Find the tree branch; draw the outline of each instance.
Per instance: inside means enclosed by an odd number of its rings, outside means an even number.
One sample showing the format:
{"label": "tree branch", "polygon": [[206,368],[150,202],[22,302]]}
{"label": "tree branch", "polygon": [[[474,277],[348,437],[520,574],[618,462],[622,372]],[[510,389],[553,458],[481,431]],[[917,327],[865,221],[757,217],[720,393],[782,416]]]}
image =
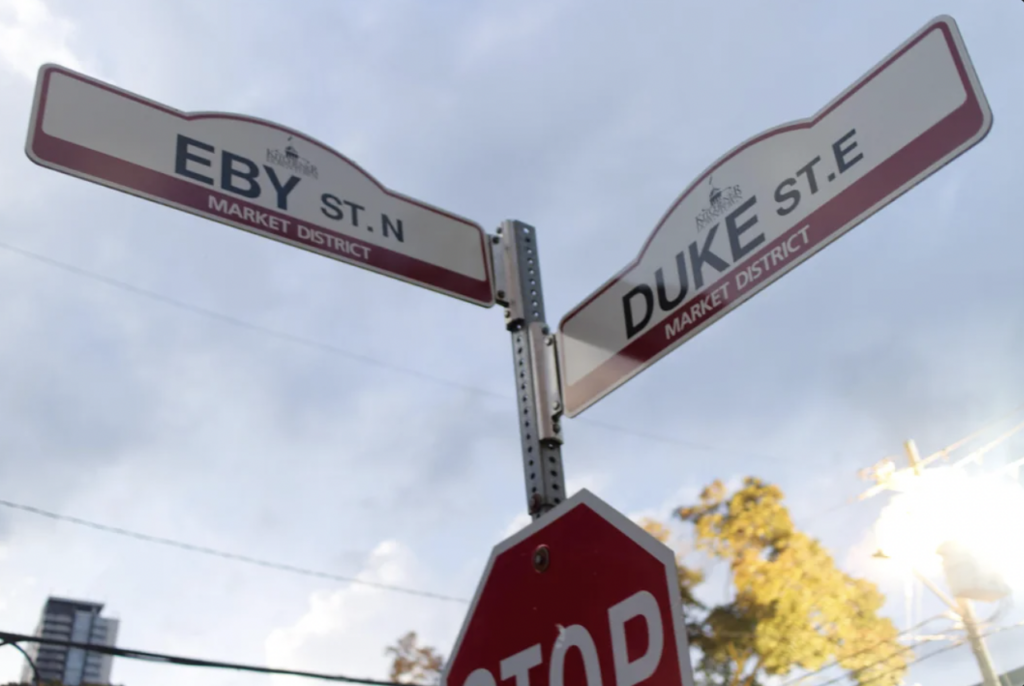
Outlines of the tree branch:
{"label": "tree branch", "polygon": [[740,686],[743,667],[750,658],[750,654],[745,655],[741,658],[739,653],[733,644],[726,644],[725,649],[735,666],[734,670],[730,676],[729,686]]}
{"label": "tree branch", "polygon": [[743,680],[743,686],[752,686],[756,676],[764,661],[764,655],[760,655],[756,661],[752,670]]}

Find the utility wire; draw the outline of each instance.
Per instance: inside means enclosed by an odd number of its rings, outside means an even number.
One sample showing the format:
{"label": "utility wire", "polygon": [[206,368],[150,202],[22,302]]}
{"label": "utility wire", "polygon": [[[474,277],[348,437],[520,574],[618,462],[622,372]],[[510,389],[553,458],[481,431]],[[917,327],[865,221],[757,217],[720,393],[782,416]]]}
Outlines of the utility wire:
{"label": "utility wire", "polygon": [[[904,666],[908,668],[913,665],[920,663],[936,656],[953,650],[966,644],[967,640],[961,640],[943,648],[934,651],[928,654],[912,660]],[[894,668],[885,671],[862,682],[855,682],[862,686],[866,686],[902,668]]]}
{"label": "utility wire", "polygon": [[[810,677],[823,672],[839,665],[838,659],[822,667],[804,674],[799,677],[784,682],[779,686],[791,686],[801,682]],[[898,638],[907,634],[915,631],[939,619],[946,618],[941,613],[925,620],[913,626],[898,633],[894,638]],[[859,656],[891,642],[892,639],[885,639],[848,655],[844,655],[842,659],[848,659]]]}
{"label": "utility wire", "polygon": [[52,639],[0,631],[0,639],[15,645],[20,642],[26,642],[82,649],[90,652],[138,660],[185,666],[225,669],[266,674],[284,675],[371,686],[408,686],[394,682],[295,670],[269,668],[260,666],[184,657],[151,652],[126,649],[109,646]]}
{"label": "utility wire", "polygon": [[[910,661],[906,666],[908,667],[919,663],[941,654],[954,650],[968,643],[969,642],[965,639]],[[863,682],[859,682],[859,686],[865,686],[897,670],[899,668],[894,668],[881,673]],[[1022,624],[1017,624],[998,629],[987,633],[981,637],[984,638],[1008,629],[1019,628]]]}
{"label": "utility wire", "polygon": [[[922,641],[903,648],[880,660],[838,677],[814,686],[828,686],[844,678],[852,678],[873,666],[880,664],[902,653],[924,644],[927,641]],[[908,667],[926,660],[937,655],[948,652],[968,643],[967,639],[963,639],[950,645],[923,656],[910,661],[903,667]],[[981,635],[981,639],[1006,631],[1024,627],[1024,621],[992,630]],[[903,668],[897,667],[885,671],[863,682],[859,682],[859,686],[864,686]]]}
{"label": "utility wire", "polygon": [[921,467],[925,466],[938,459],[944,459],[952,452],[986,432],[998,424],[1023,410],[1024,410],[1024,404],[1017,406],[1003,415],[997,418],[992,420],[983,426],[959,440],[925,458],[921,462]]}
{"label": "utility wire", "polygon": [[[287,333],[182,301],[0,241],[0,248],[29,259],[87,279],[194,314],[212,319],[244,330],[337,355],[355,361],[478,395],[509,400],[507,395],[457,382],[414,369],[353,352],[340,347]],[[370,586],[392,591],[453,602],[468,603],[467,599],[386,585],[249,557],[101,524],[8,501],[0,501],[0,505],[49,518],[137,539],[296,574]],[[580,422],[622,434],[686,448],[712,452],[737,454],[743,451],[726,451],[710,445],[682,440],[647,432],[639,432],[603,422],[582,418]],[[768,459],[782,461],[768,456],[759,456]],[[745,453],[754,458],[759,455]]]}
{"label": "utility wire", "polygon": [[[869,669],[904,653],[927,643],[927,641],[919,641],[908,646],[904,646],[883,658],[822,683],[814,686],[828,686],[844,679],[849,678],[856,680],[857,676]],[[886,670],[864,682],[859,682],[859,686],[863,686],[882,677],[910,666],[927,658],[963,645],[965,641],[961,640],[946,648],[923,657],[912,660],[899,667]]]}
{"label": "utility wire", "polygon": [[0,241],[0,248],[78,276],[100,282],[112,287],[188,312],[222,322],[248,331],[337,355],[361,363],[374,366],[398,373],[417,377],[430,382],[481,395],[503,399],[508,399],[506,395],[453,381],[408,367],[394,364],[336,346],[246,321],[220,312],[195,305],[94,272],[33,252]]}
{"label": "utility wire", "polygon": [[[212,319],[248,331],[340,356],[353,361],[416,377],[426,381],[478,395],[508,400],[508,395],[458,382],[354,352],[334,345],[295,335],[182,301],[31,251],[0,241],[0,248],[37,262],[194,314]],[[379,584],[257,559],[202,547],[87,521],[1,500],[0,505],[108,532],[283,571],[352,583],[359,583],[386,588]],[[724,454],[742,454],[781,462],[792,461],[735,450],[726,450],[702,443],[682,440],[649,432],[642,432],[587,418],[576,418],[579,422],[621,434],[691,449]],[[468,602],[464,599],[404,589],[388,587],[390,590],[463,603]],[[815,516],[815,520],[844,508],[853,503],[843,502],[830,507]]]}
{"label": "utility wire", "polygon": [[983,446],[973,451],[964,458],[957,462],[955,466],[967,462],[978,460],[990,451],[1024,429],[1024,422],[1021,422]]}
{"label": "utility wire", "polygon": [[61,514],[31,506],[0,499],[0,506],[109,533],[176,548],[294,574],[377,588],[383,590],[415,596],[465,604],[470,602],[463,598],[376,582],[269,561],[179,541],[106,525],[76,517]]}
{"label": "utility wire", "polygon": [[[902,647],[884,657],[869,664],[838,676],[815,686],[830,686],[830,685],[848,678],[855,679],[859,675],[869,669],[878,665],[886,662],[927,642],[925,641],[919,641],[916,643]],[[897,667],[887,670],[872,678],[872,680],[908,666],[915,661],[903,664],[903,667]]]}
{"label": "utility wire", "polygon": [[[334,345],[295,335],[192,304],[28,250],[0,241],[0,248],[29,259],[96,282],[188,312],[215,320],[251,332],[336,355],[357,362],[388,370],[392,372],[416,377],[422,380],[477,395],[510,401],[514,396],[462,383],[351,351]],[[752,457],[781,462],[792,461],[733,449],[724,449],[698,442],[693,442],[653,433],[636,431],[623,427],[587,418],[576,418],[575,421],[625,435],[695,450]]]}

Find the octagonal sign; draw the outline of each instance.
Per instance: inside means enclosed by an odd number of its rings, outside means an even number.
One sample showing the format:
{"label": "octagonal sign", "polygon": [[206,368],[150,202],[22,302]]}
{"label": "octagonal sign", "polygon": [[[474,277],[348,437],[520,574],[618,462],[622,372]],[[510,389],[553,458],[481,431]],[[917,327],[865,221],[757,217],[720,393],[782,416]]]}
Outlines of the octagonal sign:
{"label": "octagonal sign", "polygon": [[537,521],[495,547],[442,678],[442,686],[689,686],[693,685],[674,553],[634,523],[585,489]]}

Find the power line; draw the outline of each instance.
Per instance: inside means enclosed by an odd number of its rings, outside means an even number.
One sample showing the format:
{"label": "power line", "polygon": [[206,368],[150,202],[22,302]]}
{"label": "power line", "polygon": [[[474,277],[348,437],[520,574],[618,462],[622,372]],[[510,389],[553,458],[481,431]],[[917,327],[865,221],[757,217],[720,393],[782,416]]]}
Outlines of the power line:
{"label": "power line", "polygon": [[[910,661],[903,667],[909,667],[913,665],[927,660],[938,655],[945,653],[965,645],[967,641],[960,641]],[[885,671],[862,682],[859,682],[859,686],[865,686],[902,668],[894,668]]]}
{"label": "power line", "polygon": [[972,461],[979,461],[987,453],[1024,429],[1024,422],[1021,422],[983,446],[969,453],[967,457],[963,458],[953,465],[955,466]]}
{"label": "power line", "polygon": [[371,587],[392,592],[433,599],[464,604],[469,603],[466,599],[447,595],[376,582],[269,561],[142,533],[118,527],[110,526],[72,516],[64,515],[43,509],[6,500],[0,499],[0,506],[109,533],[176,548],[294,574]]}
{"label": "power line", "polygon": [[[28,250],[0,241],[0,248],[32,260],[90,280],[197,315],[218,321],[247,331],[339,356],[360,363],[378,367],[392,372],[416,377],[422,380],[477,395],[505,400],[513,400],[512,396],[466,384],[348,350],[331,344],[292,334],[189,303]],[[703,443],[689,441],[648,432],[642,432],[588,418],[576,418],[574,421],[625,435],[696,450],[753,457],[783,462],[788,461],[775,456],[760,455],[741,450],[725,449]]]}
{"label": "power line", "polygon": [[1003,421],[1023,410],[1024,410],[1024,404],[1017,406],[998,418],[992,420],[978,429],[959,440],[925,458],[921,462],[921,467],[925,466],[938,459],[946,458],[952,452],[984,433]]}
{"label": "power line", "polygon": [[[827,686],[844,678],[852,677],[873,666],[877,665],[890,659],[898,654],[922,645],[926,641],[922,641],[897,651],[885,658],[831,680],[814,686]],[[928,654],[910,661],[903,667],[908,667],[926,660],[937,655],[948,652],[966,644],[968,640],[964,639]],[[1006,631],[1024,627],[1024,621],[1014,624],[994,629],[981,635],[982,639]],[[903,668],[897,667],[885,671],[859,684],[859,686],[864,686]]]}
{"label": "power line", "polygon": [[[919,641],[908,646],[904,646],[882,658],[862,667],[858,668],[815,686],[828,686],[844,679],[849,678],[854,678],[870,668],[886,662],[895,657],[923,645],[927,641]],[[913,660],[902,667],[896,667],[886,671],[877,676],[872,678],[872,680],[906,667],[914,662]]]}
{"label": "power line", "polygon": [[503,394],[467,385],[404,366],[391,363],[330,344],[299,336],[250,322],[219,312],[169,297],[156,292],[33,252],[0,241],[0,248],[78,276],[100,282],[112,287],[188,312],[256,333],[344,357],[353,361],[420,378],[427,381],[480,395],[504,399],[510,397]]}
{"label": "power line", "polygon": [[264,667],[239,663],[234,663],[193,658],[86,643],[58,640],[0,631],[0,639],[12,644],[26,642],[82,649],[90,652],[138,660],[185,666],[225,669],[266,674],[284,675],[371,686],[408,686],[394,682],[312,672]]}
{"label": "power line", "polygon": [[[894,639],[915,631],[932,622],[946,617],[940,614],[927,619],[913,626],[898,633],[891,639],[885,639],[848,655],[844,655],[842,659],[849,659],[863,654],[889,643]],[[792,686],[810,677],[830,669],[839,665],[838,659],[822,667],[804,674],[799,677],[784,682],[779,686]]]}
{"label": "power line", "polygon": [[[0,241],[0,248],[32,260],[87,279],[197,315],[209,318],[244,330],[340,356],[353,361],[374,366],[474,394],[501,399],[511,399],[507,395],[461,383],[350,351],[340,347],[249,322],[217,311],[201,307],[6,243]],[[301,575],[378,587],[382,589],[453,602],[468,603],[466,599],[386,585],[249,557],[80,519],[9,501],[0,501],[0,505],[45,517],[149,542]],[[706,444],[681,440],[648,432],[640,432],[615,425],[580,417],[579,422],[621,434],[691,449],[722,453],[732,452],[737,455],[740,451],[728,451]],[[782,461],[768,456],[759,456],[767,459]],[[751,457],[759,457],[752,453],[747,453]]]}

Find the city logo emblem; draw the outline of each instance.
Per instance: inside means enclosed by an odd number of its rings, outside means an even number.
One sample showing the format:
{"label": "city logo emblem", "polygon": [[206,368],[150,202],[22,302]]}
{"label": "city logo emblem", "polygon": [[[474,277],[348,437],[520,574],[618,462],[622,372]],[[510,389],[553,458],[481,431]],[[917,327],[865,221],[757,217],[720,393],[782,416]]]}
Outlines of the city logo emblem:
{"label": "city logo emblem", "polygon": [[736,205],[744,196],[740,185],[734,185],[721,189],[713,185],[713,175],[709,180],[710,191],[708,197],[708,205],[696,217],[697,230],[702,231],[726,211]]}
{"label": "city logo emblem", "polygon": [[317,167],[308,160],[300,156],[298,151],[295,146],[291,143],[293,137],[289,136],[285,147],[283,151],[278,149],[267,149],[266,159],[268,163],[287,169],[307,177],[318,178],[318,172]]}

